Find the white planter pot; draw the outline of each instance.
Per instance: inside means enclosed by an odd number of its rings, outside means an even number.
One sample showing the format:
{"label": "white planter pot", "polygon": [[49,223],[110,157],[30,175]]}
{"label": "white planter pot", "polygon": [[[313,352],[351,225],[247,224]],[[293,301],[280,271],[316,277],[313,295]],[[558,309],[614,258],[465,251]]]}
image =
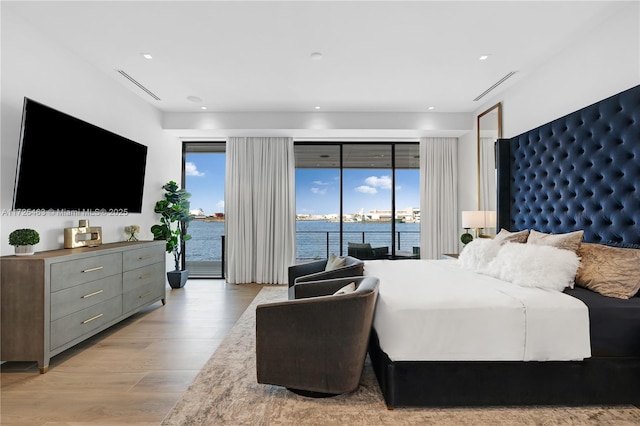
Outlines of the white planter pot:
{"label": "white planter pot", "polygon": [[23,245],[21,246],[14,246],[15,254],[17,256],[24,256],[33,255],[34,253],[34,246],[32,245]]}

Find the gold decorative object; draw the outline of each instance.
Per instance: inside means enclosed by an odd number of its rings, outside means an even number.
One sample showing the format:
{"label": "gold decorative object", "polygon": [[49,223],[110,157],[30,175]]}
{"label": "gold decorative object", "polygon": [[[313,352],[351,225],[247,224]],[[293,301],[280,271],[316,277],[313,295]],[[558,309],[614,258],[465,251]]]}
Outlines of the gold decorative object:
{"label": "gold decorative object", "polygon": [[88,220],[79,220],[79,227],[64,228],[64,248],[69,248],[86,247],[84,246],[93,247],[98,246],[102,244],[102,231],[101,227],[90,227]]}

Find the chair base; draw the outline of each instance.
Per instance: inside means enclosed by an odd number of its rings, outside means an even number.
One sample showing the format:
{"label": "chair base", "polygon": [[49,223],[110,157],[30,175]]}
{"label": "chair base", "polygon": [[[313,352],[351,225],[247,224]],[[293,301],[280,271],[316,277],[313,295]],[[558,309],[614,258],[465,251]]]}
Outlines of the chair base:
{"label": "chair base", "polygon": [[340,394],[327,393],[319,392],[304,390],[299,389],[287,388],[290,391],[294,393],[305,397],[316,398],[321,398],[334,397],[340,395]]}

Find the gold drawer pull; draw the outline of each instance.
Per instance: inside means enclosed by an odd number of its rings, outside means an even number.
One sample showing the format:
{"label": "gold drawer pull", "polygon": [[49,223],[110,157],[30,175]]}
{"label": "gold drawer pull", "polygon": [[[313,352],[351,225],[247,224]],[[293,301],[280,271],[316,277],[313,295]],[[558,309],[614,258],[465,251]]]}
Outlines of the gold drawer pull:
{"label": "gold drawer pull", "polygon": [[139,298],[144,298],[151,294],[151,291],[149,291],[139,296]]}
{"label": "gold drawer pull", "polygon": [[146,273],[148,274],[144,274],[140,276],[139,275],[139,279],[145,279],[150,277],[151,276],[153,275],[150,273]]}
{"label": "gold drawer pull", "polygon": [[86,320],[82,321],[82,324],[86,324],[90,322],[103,316],[103,314],[102,313]]}
{"label": "gold drawer pull", "polygon": [[141,256],[140,255],[139,260],[143,260],[152,258],[152,255],[144,255],[146,256]]}
{"label": "gold drawer pull", "polygon": [[103,292],[103,290],[99,290],[92,293],[87,294],[81,297],[82,298],[88,298],[101,293]]}
{"label": "gold drawer pull", "polygon": [[82,271],[83,273],[96,271],[99,270],[103,269],[103,266],[97,266],[99,267],[90,268]]}

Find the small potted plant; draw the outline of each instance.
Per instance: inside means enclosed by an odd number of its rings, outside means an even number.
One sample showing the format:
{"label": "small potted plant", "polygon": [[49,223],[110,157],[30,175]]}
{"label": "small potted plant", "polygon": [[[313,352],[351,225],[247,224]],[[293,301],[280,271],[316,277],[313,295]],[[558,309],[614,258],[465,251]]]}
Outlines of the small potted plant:
{"label": "small potted plant", "polygon": [[26,229],[17,229],[10,233],[9,238],[9,244],[14,246],[15,254],[17,256],[34,255],[34,246],[39,243],[40,239],[39,233],[32,229]]}
{"label": "small potted plant", "polygon": [[154,236],[154,240],[162,240],[166,241],[166,251],[174,255],[175,266],[175,270],[167,272],[167,276],[169,283],[172,288],[182,288],[186,283],[188,276],[188,270],[182,270],[180,262],[184,247],[183,243],[192,237],[186,233],[187,223],[192,219],[190,215],[190,204],[189,199],[191,194],[180,188],[175,181],[170,181],[162,187],[165,192],[163,199],[156,202],[154,212],[161,214],[160,223],[152,226],[151,231]]}
{"label": "small potted plant", "polygon": [[131,225],[129,226],[125,226],[124,231],[125,233],[128,237],[127,241],[138,241],[137,235],[135,234],[140,233],[140,227],[137,225]]}

